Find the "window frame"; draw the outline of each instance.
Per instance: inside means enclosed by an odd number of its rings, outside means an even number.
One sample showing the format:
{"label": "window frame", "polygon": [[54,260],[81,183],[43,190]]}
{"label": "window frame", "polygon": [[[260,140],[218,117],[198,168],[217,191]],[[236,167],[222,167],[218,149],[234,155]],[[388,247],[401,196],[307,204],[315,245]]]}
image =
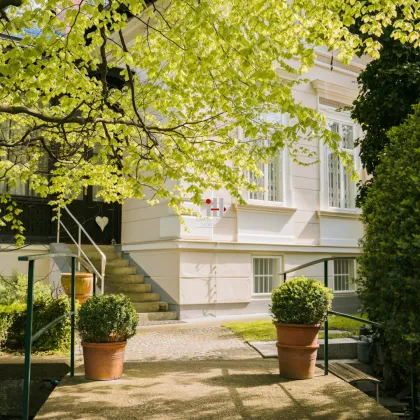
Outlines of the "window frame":
{"label": "window frame", "polygon": [[[342,294],[352,294],[356,293],[357,289],[357,285],[354,281],[356,274],[356,260],[334,260],[332,266],[332,287],[333,293]],[[353,266],[352,271],[353,269],[353,278],[351,277],[351,273],[348,274],[349,278],[349,284],[353,284],[354,288],[353,289],[349,289],[337,290],[335,287],[335,280],[336,275],[335,264],[337,262],[347,262]],[[344,274],[339,274],[342,275]]]}
{"label": "window frame", "polygon": [[[269,166],[269,162],[263,163],[264,167],[264,174],[262,178],[264,185],[263,184],[264,191],[258,191],[257,193],[262,193],[265,198],[261,199],[251,198],[251,194],[256,192],[247,191],[247,201],[251,204],[260,204],[276,206],[285,206],[285,149],[282,149],[275,158],[277,160],[278,166],[276,177],[281,178],[279,179],[277,189],[279,185],[281,190],[280,193],[281,197],[281,201],[273,200],[269,200],[268,175]],[[268,139],[263,141],[268,145]]]}
{"label": "window frame", "polygon": [[[332,152],[322,140],[320,140],[321,160],[320,169],[321,167],[321,178],[320,176],[321,186],[320,190],[321,196],[321,209],[324,210],[339,213],[354,213],[359,214],[362,210],[356,206],[352,207],[341,207],[344,203],[344,187],[345,180],[344,176],[346,172],[344,166],[340,163],[340,207],[330,206],[329,195],[329,176],[328,161],[329,157]],[[340,128],[340,137],[342,133],[342,125],[351,125],[353,129],[353,141],[360,137],[361,133],[361,130],[357,123],[352,120],[348,111],[339,112],[334,108],[323,106],[319,110],[325,117],[328,123],[338,123]],[[355,170],[360,173],[360,159],[359,155],[360,151],[360,147],[358,146],[351,149],[340,148],[353,157]],[[357,186],[355,180],[351,183],[354,189],[354,197],[357,193]]]}
{"label": "window frame", "polygon": [[[269,163],[264,163],[264,177],[263,175],[264,183],[264,199],[259,199],[251,198],[251,191],[245,191],[243,195],[245,200],[250,204],[256,205],[278,207],[286,207],[287,203],[290,199],[289,187],[290,183],[289,176],[289,165],[287,144],[278,154],[277,157],[280,169],[277,171],[277,175],[280,179],[279,184],[281,187],[281,200],[277,201],[268,201],[269,194],[268,185],[268,171]],[[265,116],[265,118],[278,115],[280,119],[281,124],[288,125],[289,119],[287,115],[281,114],[270,113]],[[244,138],[243,132],[241,128],[239,128],[241,138]],[[268,144],[269,140],[268,139],[263,141]]]}
{"label": "window frame", "polygon": [[283,256],[275,255],[252,255],[252,297],[255,298],[261,297],[265,298],[266,297],[270,297],[272,291],[268,292],[255,292],[255,260],[260,259],[271,259],[275,261],[273,271],[274,269],[273,278],[273,288],[272,290],[280,285],[282,280],[279,275],[282,270]]}

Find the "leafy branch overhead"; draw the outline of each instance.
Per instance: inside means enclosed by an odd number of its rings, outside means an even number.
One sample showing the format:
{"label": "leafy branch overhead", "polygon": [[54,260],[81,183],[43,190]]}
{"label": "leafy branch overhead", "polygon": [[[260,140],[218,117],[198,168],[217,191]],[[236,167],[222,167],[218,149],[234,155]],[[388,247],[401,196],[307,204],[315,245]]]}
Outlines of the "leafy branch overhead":
{"label": "leafy branch overhead", "polygon": [[[340,57],[347,63],[354,54],[363,52],[375,57],[379,56],[380,44],[372,37],[380,35],[384,27],[392,25],[392,37],[419,46],[419,3],[414,0],[349,1],[333,0],[254,0],[169,0],[158,2],[133,0],[89,1],[55,0],[25,1],[21,4],[0,0],[0,105],[0,178],[11,188],[19,183],[27,183],[41,197],[53,197],[52,205],[61,205],[76,198],[83,187],[95,185],[100,187],[99,194],[104,200],[121,202],[130,197],[166,200],[179,213],[186,198],[199,205],[203,191],[226,188],[231,195],[241,201],[241,189],[257,189],[245,176],[247,170],[258,171],[256,162],[265,160],[287,145],[295,159],[303,152],[297,142],[303,135],[311,140],[323,139],[338,154],[338,137],[326,129],[324,120],[315,110],[305,107],[294,100],[292,88],[303,81],[302,76],[315,63],[317,47],[323,45],[340,52]],[[364,37],[351,33],[347,28],[361,18]],[[278,118],[263,118],[268,114],[289,116],[287,126]],[[257,140],[271,139],[268,147]],[[46,160],[50,161],[48,170],[43,170]]]}

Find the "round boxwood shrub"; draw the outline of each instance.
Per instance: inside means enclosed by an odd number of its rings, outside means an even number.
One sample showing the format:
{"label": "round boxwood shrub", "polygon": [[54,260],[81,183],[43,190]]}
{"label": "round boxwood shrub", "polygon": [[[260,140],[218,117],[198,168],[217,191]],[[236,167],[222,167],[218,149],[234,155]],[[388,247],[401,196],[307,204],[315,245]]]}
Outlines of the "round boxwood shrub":
{"label": "round boxwood shrub", "polygon": [[77,327],[83,341],[89,343],[123,342],[135,335],[138,322],[138,316],[128,297],[122,294],[117,295],[100,295],[90,297],[82,306],[78,314]]}
{"label": "round boxwood shrub", "polygon": [[276,322],[288,324],[300,324],[311,325],[318,324],[325,320],[330,309],[333,296],[332,291],[316,279],[309,279],[303,276],[289,280],[273,290],[271,297],[272,301],[270,308],[272,315]]}

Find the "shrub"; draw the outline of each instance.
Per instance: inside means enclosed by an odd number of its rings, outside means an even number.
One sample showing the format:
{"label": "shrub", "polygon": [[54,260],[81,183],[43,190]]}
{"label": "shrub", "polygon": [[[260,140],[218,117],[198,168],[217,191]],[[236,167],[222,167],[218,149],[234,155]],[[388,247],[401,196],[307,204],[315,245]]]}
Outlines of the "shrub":
{"label": "shrub", "polygon": [[333,295],[330,289],[321,284],[318,280],[306,278],[304,275],[290,280],[273,290],[271,297],[272,301],[270,308],[272,315],[276,322],[290,324],[302,324],[309,325],[318,324],[325,320],[330,309]]}
{"label": "shrub", "polygon": [[129,299],[121,293],[117,295],[102,295],[90,297],[81,308],[78,314],[78,319],[77,326],[83,341],[93,343],[116,342],[124,341],[135,335],[138,322],[138,316]]}
{"label": "shrub", "polygon": [[12,318],[10,313],[6,312],[0,312],[0,348],[3,346],[7,339],[8,335],[8,331],[10,327]]}
{"label": "shrub", "polygon": [[[28,279],[27,276],[15,271],[13,271],[12,277],[0,277],[0,305],[10,305],[14,303],[26,303],[26,299]],[[46,298],[52,296],[52,291],[50,287],[40,281],[36,281],[34,287],[34,300]]]}
{"label": "shrub", "polygon": [[[7,329],[4,340],[8,339],[15,349],[24,349],[25,341],[26,313],[26,305],[18,304],[0,307],[0,324],[3,319],[3,325],[7,325]],[[39,298],[34,302],[33,313],[33,334],[34,334],[56,318],[70,312],[70,301],[67,297],[61,296],[56,299],[51,297],[43,298]],[[64,320],[52,327],[33,343],[32,348],[39,351],[46,351],[64,349],[68,347],[70,335],[70,318],[65,318]]]}
{"label": "shrub", "polygon": [[25,310],[26,306],[23,304],[13,304],[11,305],[0,305],[0,348],[4,346],[7,341],[9,334],[10,329],[13,323],[16,314],[21,312]]}
{"label": "shrub", "polygon": [[393,128],[388,134],[391,141],[381,156],[380,163],[375,170],[375,180],[366,197],[363,208],[363,219],[366,233],[362,241],[363,253],[358,260],[358,289],[361,302],[370,319],[382,323],[384,327],[384,335],[391,351],[392,360],[399,368],[403,367],[407,372],[412,370],[412,361],[417,362],[417,373],[420,373],[420,324],[418,318],[418,311],[420,299],[420,104],[414,107],[414,112],[403,125]]}

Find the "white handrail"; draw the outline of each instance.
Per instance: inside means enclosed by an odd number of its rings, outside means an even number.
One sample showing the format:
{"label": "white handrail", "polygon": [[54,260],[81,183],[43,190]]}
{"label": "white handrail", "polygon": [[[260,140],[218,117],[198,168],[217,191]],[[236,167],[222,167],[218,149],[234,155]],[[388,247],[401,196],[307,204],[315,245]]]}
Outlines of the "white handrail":
{"label": "white handrail", "polygon": [[[60,237],[60,224],[77,247],[77,253],[80,258],[81,253],[84,258],[90,265],[93,271],[101,281],[100,293],[104,294],[104,280],[105,276],[106,256],[97,245],[86,231],[81,224],[68,209],[65,205],[64,208],[72,219],[75,221],[78,227],[78,241],[76,241],[64,224],[61,219],[60,208],[57,216],[58,221],[57,232],[57,243],[59,243]],[[99,253],[101,257],[101,271],[100,274],[96,268],[87,256],[83,250],[81,246],[81,232],[83,232],[91,243]],[[79,271],[80,269],[80,262],[79,264]]]}

